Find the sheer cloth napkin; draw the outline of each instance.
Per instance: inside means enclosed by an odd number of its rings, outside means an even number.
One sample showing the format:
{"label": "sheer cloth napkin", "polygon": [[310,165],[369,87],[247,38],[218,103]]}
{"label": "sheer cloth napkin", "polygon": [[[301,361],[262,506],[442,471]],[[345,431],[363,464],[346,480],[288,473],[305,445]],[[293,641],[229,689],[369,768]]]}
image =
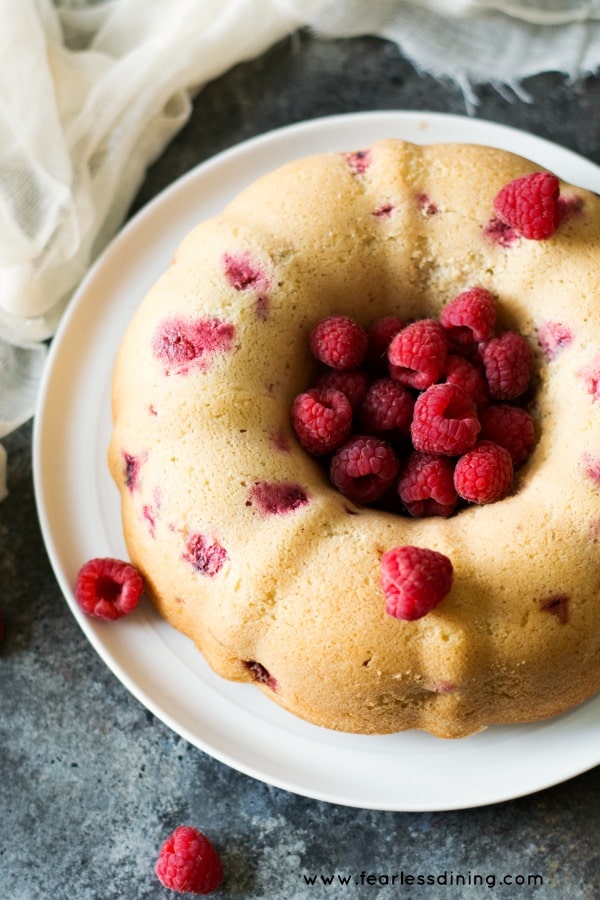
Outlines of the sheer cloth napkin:
{"label": "sheer cloth napkin", "polygon": [[[600,0],[505,0],[255,0],[18,0],[0,0],[0,282],[0,439],[33,415],[47,348],[72,293],[90,265],[121,225],[147,168],[187,120],[195,92],[236,63],[254,57],[297,28],[307,26],[325,38],[373,34],[393,40],[417,67],[439,78],[450,78],[462,86],[467,106],[477,103],[476,85],[486,82],[521,93],[520,80],[539,71],[556,70],[575,78],[595,71],[600,64]],[[0,445],[0,500],[6,493],[6,455]]]}

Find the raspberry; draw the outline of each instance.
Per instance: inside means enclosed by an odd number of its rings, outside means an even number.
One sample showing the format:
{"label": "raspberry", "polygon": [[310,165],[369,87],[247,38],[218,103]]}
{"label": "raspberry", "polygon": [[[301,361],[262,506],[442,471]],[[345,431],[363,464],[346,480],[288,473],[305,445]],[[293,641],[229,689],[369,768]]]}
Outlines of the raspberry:
{"label": "raspberry", "polygon": [[368,336],[368,345],[367,358],[371,366],[375,369],[381,371],[387,371],[387,354],[389,346],[392,340],[404,327],[404,322],[396,316],[386,316],[375,321],[370,327],[367,332]]}
{"label": "raspberry", "polygon": [[343,495],[356,502],[367,504],[373,502],[380,498],[395,480],[399,467],[399,460],[391,447],[383,441],[373,437],[358,436],[347,442],[333,457],[330,469],[330,477],[333,484]]}
{"label": "raspberry", "polygon": [[452,300],[442,311],[440,317],[440,322],[450,340],[455,343],[461,345],[476,343],[489,339],[492,335],[496,319],[496,304],[491,294],[483,288],[475,287],[462,293]]}
{"label": "raspberry", "polygon": [[448,383],[433,385],[420,395],[415,404],[411,433],[414,448],[423,452],[447,455],[460,455],[475,445],[480,429],[476,406],[471,398],[458,386]]}
{"label": "raspberry", "polygon": [[480,344],[480,352],[490,393],[493,398],[499,400],[512,400],[522,395],[529,385],[531,377],[532,355],[528,342],[521,336],[513,332],[507,331]]}
{"label": "raspberry", "polygon": [[458,495],[470,502],[481,504],[491,503],[501,499],[507,495],[510,489],[513,475],[513,468],[510,453],[502,447],[488,440],[478,442],[473,449],[461,456],[456,465],[454,475],[454,483]]}
{"label": "raspberry", "polygon": [[443,372],[447,353],[447,343],[442,329],[438,322],[430,319],[423,319],[409,325],[393,338],[388,350],[388,358],[390,365],[390,372],[393,379],[420,390],[427,388],[439,379]]}
{"label": "raspberry", "polygon": [[333,370],[324,373],[316,380],[315,387],[319,390],[328,390],[332,389],[340,391],[347,397],[353,410],[357,409],[362,401],[366,393],[368,384],[368,376],[366,372],[361,369],[345,372]]}
{"label": "raspberry", "polygon": [[381,557],[381,583],[386,599],[386,612],[394,618],[411,621],[421,618],[437,606],[450,591],[453,580],[453,566],[448,557],[434,550],[410,546],[399,546],[388,551]]}
{"label": "raspberry", "polygon": [[414,452],[410,456],[398,482],[398,493],[409,514],[415,517],[424,517],[436,515],[447,517],[453,513],[458,499],[453,480],[454,465],[449,458]]}
{"label": "raspberry", "polygon": [[359,421],[362,429],[369,434],[388,433],[390,438],[395,436],[396,431],[400,436],[408,437],[410,433],[410,428],[415,400],[410,391],[402,385],[386,377],[374,382],[369,388],[359,410]]}
{"label": "raspberry", "polygon": [[156,874],[163,886],[170,890],[204,895],[213,892],[222,882],[224,875],[223,868],[219,855],[207,837],[195,828],[183,825],[176,828],[162,845],[155,867]]}
{"label": "raspberry", "polygon": [[527,459],[535,442],[535,432],[533,422],[530,415],[522,408],[504,404],[493,404],[480,412],[481,431],[480,435],[481,439],[488,440],[508,450],[515,468]]}
{"label": "raspberry", "polygon": [[84,611],[89,615],[113,621],[132,612],[140,599],[144,586],[141,574],[129,563],[114,558],[94,558],[85,563],[78,572],[75,593],[76,599]]}
{"label": "raspberry", "polygon": [[348,436],[352,422],[352,410],[349,400],[342,392],[335,390],[311,390],[297,396],[292,406],[292,424],[299,440],[306,450],[315,455],[323,455],[331,452],[342,445]]}
{"label": "raspberry", "polygon": [[348,317],[344,316],[331,316],[321,321],[312,329],[309,340],[310,348],[315,358],[336,370],[346,371],[359,367],[366,354],[368,341],[366,332],[360,325]]}
{"label": "raspberry", "polygon": [[547,172],[538,172],[517,179],[504,186],[494,198],[494,207],[498,215],[505,223],[514,228],[525,238],[536,240],[546,239],[552,235],[560,224],[559,182],[557,177]]}
{"label": "raspberry", "polygon": [[447,359],[444,371],[446,382],[454,384],[464,390],[472,399],[477,407],[485,406],[489,401],[489,394],[486,382],[478,368],[462,356],[450,354]]}

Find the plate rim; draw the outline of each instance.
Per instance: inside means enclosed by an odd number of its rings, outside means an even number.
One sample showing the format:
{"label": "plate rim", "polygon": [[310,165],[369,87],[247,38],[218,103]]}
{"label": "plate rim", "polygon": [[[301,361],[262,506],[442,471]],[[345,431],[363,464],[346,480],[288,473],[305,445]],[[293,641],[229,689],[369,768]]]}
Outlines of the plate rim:
{"label": "plate rim", "polygon": [[473,799],[467,802],[407,804],[392,798],[387,805],[380,800],[373,804],[366,798],[350,798],[326,791],[292,784],[285,779],[258,769],[212,747],[179,723],[152,698],[111,656],[94,626],[78,608],[61,562],[49,524],[45,501],[43,463],[45,407],[58,357],[74,321],[86,304],[86,298],[97,280],[110,265],[114,254],[141,229],[161,207],[198,178],[209,177],[213,171],[257,148],[325,128],[335,130],[338,125],[372,128],[375,122],[393,124],[396,128],[422,120],[446,127],[469,125],[472,131],[492,132],[510,141],[525,139],[539,146],[540,154],[546,149],[565,157],[573,165],[581,165],[600,183],[600,167],[571,150],[528,132],[486,120],[439,112],[382,110],[318,117],[294,123],[257,135],[221,151],[181,175],[154,197],[131,217],[91,267],[74,294],[60,323],[51,345],[42,381],[34,420],[32,449],[34,493],[44,543],[55,575],[67,602],[86,637],[105,664],[132,695],[168,727],[190,743],[226,765],[262,782],[312,799],[354,807],[393,811],[440,811],[480,807],[521,797],[555,785],[590,770],[600,763],[600,756],[591,763],[589,758],[554,777],[546,777],[533,787],[506,793],[499,789],[484,799]]}

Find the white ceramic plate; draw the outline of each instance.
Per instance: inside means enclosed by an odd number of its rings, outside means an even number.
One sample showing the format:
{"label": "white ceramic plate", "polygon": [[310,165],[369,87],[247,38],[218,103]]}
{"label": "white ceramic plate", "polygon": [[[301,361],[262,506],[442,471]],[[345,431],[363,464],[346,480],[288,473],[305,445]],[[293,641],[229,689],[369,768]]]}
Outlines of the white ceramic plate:
{"label": "white ceramic plate", "polygon": [[600,192],[600,169],[583,158],[539,138],[484,121],[429,113],[375,112],[303,122],[248,141],[203,164],[173,184],[132,220],[92,269],[71,304],[52,347],[35,424],[34,441],[34,479],[41,526],[54,571],[76,619],[100,656],[135,697],[183,738],[228,765],[261,780],[306,796],[357,807],[411,811],[445,810],[489,804],[527,794],[570,778],[600,763],[600,697],[550,722],[528,726],[491,728],[487,732],[459,741],[442,741],[421,732],[372,737],[340,734],[306,724],[272,704],[254,686],[229,683],[215,676],[189,641],[161,621],[147,602],[116,625],[93,620],[80,613],[72,589],[80,565],[93,556],[126,556],[121,530],[118,494],[107,472],[106,453],[110,432],[110,381],[114,355],[124,329],[143,296],[169,262],[181,238],[199,220],[214,215],[243,187],[265,172],[292,159],[315,152],[358,149],[381,137],[398,137],[421,143],[456,141],[493,145],[517,152],[560,174],[564,179]]}

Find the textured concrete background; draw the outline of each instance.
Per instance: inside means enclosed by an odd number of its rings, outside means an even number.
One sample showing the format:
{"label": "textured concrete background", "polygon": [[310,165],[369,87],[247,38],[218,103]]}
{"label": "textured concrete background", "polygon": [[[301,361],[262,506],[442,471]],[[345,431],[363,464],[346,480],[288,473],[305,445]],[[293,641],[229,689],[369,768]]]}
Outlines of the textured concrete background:
{"label": "textured concrete background", "polygon": [[[416,814],[361,811],[308,800],[262,784],[225,767],[177,737],[132,698],[93,651],[71,615],[51,572],[37,522],[31,478],[31,427],[25,426],[8,439],[10,497],[0,505],[0,604],[8,629],[0,655],[0,900],[144,900],[174,896],[161,888],[152,871],[157,849],[172,827],[185,822],[205,829],[221,852],[227,874],[219,898],[271,898],[275,900],[338,898],[433,898],[530,897],[574,900],[599,897],[600,768],[531,797],[470,811]],[[372,38],[320,43],[304,35],[287,39],[258,60],[239,66],[200,92],[191,121],[152,169],[136,203],[136,210],[179,175],[223,148],[278,126],[321,115],[371,109],[419,109],[465,113],[461,90],[419,75],[390,44]],[[571,86],[558,74],[547,74],[526,83],[533,102],[509,101],[491,89],[482,90],[477,115],[545,136],[600,163],[600,77]],[[542,874],[544,887],[392,887],[386,884],[306,887],[303,875],[368,872],[383,875],[401,870],[414,873]]]}

